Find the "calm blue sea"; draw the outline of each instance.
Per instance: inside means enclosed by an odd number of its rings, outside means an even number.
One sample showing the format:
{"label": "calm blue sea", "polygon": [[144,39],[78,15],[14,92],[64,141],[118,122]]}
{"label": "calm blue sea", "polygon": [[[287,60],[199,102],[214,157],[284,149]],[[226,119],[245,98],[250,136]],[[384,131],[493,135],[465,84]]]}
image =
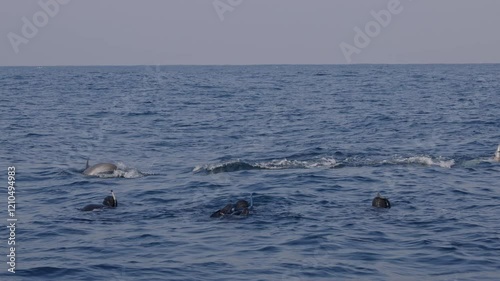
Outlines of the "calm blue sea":
{"label": "calm blue sea", "polygon": [[[500,165],[492,159],[500,140],[500,65],[400,65],[292,66],[271,65],[267,66],[146,66],[120,67],[0,67],[0,178],[4,187],[0,193],[1,258],[0,280],[290,280],[498,280],[500,276]],[[8,272],[7,169],[10,165],[16,167],[16,274]],[[230,202],[250,198],[253,192],[254,207],[249,218],[211,219],[210,214]],[[91,164],[110,162],[119,165],[114,177],[89,177],[82,175],[87,158]],[[113,189],[120,205],[116,208],[84,213],[79,209],[88,204],[101,202]],[[370,202],[378,192],[391,199],[392,209],[373,209]]]}

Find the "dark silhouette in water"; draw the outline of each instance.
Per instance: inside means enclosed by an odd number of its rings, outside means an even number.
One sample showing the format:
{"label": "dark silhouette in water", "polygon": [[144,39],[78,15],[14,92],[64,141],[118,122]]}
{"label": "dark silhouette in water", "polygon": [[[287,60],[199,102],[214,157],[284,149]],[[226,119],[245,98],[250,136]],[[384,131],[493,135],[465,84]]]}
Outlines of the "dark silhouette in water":
{"label": "dark silhouette in water", "polygon": [[227,172],[231,172],[243,170],[250,170],[263,169],[245,162],[241,162],[239,161],[237,162],[226,163],[216,167],[215,167],[209,170],[209,172],[214,174],[218,173]]}
{"label": "dark silhouette in water", "polygon": [[221,209],[213,213],[210,217],[213,218],[220,218],[226,216],[248,216],[253,205],[254,204],[250,204],[245,200],[238,200],[234,205],[230,203]]}
{"label": "dark silhouette in water", "polygon": [[107,208],[113,208],[117,207],[118,203],[115,195],[112,189],[111,191],[111,196],[106,196],[104,199],[102,204],[90,204],[82,208],[82,211],[90,211]]}
{"label": "dark silhouette in water", "polygon": [[381,196],[379,192],[375,198],[374,198],[372,202],[372,206],[378,208],[391,208],[391,205],[388,199],[384,197]]}

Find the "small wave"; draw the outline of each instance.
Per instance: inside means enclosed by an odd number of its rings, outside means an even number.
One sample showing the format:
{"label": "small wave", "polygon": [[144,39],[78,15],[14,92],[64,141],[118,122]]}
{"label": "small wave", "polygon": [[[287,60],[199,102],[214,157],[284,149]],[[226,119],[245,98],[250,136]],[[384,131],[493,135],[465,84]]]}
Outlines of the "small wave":
{"label": "small wave", "polygon": [[108,174],[99,174],[98,177],[103,178],[139,178],[145,176],[140,171],[136,169],[134,169],[122,170],[118,169],[113,172],[114,173]]}
{"label": "small wave", "polygon": [[323,158],[316,160],[289,160],[285,158],[281,160],[272,160],[268,162],[262,162],[255,164],[263,169],[297,169],[304,168],[306,169],[311,168],[326,167],[331,168],[337,166],[338,164],[336,160],[332,158]]}
{"label": "small wave", "polygon": [[215,164],[209,164],[197,166],[193,169],[193,173],[198,173],[202,172],[209,173],[231,172],[245,170],[267,170],[290,169],[298,169],[319,168],[324,167],[331,168],[337,166],[338,164],[336,160],[332,158],[323,158],[312,160],[298,160],[278,159],[263,162],[251,163],[239,160]]}
{"label": "small wave", "polygon": [[249,163],[238,160],[236,161],[232,161],[223,163],[215,164],[210,164],[198,166],[196,166],[193,170],[194,173],[199,173],[201,172],[212,173],[231,172],[243,170],[261,169],[261,168],[255,165],[253,165]]}
{"label": "small wave", "polygon": [[388,160],[375,160],[362,157],[353,156],[342,160],[337,160],[331,157],[324,157],[304,160],[283,158],[284,159],[274,159],[266,161],[254,162],[248,162],[240,160],[230,161],[222,163],[201,165],[195,167],[192,171],[194,173],[200,173],[202,172],[211,174],[247,170],[274,170],[297,169],[331,168],[352,167],[365,167],[384,165],[412,165],[435,166],[446,168],[453,168],[457,162],[453,159],[446,159],[442,157],[435,158],[430,156],[416,156],[404,157],[398,156]]}
{"label": "small wave", "polygon": [[156,115],[156,112],[147,110],[148,111],[138,112],[130,112],[126,115],[129,117],[147,116],[152,115]]}
{"label": "small wave", "polygon": [[49,277],[53,277],[49,279],[51,279],[57,276],[73,275],[82,273],[83,275],[83,271],[82,269],[74,268],[52,267],[48,266],[50,267],[42,267],[30,268],[20,271],[20,275],[25,276],[33,276],[42,277],[40,276]]}
{"label": "small wave", "polygon": [[451,168],[454,164],[455,166],[455,162],[453,159],[449,160],[438,159],[434,159],[430,157],[426,156],[412,156],[414,157],[410,157],[398,159],[394,160],[396,164],[418,164],[428,166],[438,166],[444,168]]}
{"label": "small wave", "polygon": [[467,168],[476,166],[485,163],[487,163],[494,164],[499,162],[493,159],[495,158],[491,157],[483,157],[481,158],[469,159],[462,162],[461,165],[462,167],[466,167]]}

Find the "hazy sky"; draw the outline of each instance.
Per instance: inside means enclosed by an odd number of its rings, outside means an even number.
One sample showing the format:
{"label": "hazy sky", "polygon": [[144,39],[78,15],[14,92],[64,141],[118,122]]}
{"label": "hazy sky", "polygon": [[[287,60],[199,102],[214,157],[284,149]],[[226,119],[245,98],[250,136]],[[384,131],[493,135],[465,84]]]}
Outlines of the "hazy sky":
{"label": "hazy sky", "polygon": [[[264,0],[0,0],[0,65],[129,65],[200,64],[325,64],[362,63],[500,63],[500,1],[494,0]],[[45,9],[40,3],[49,3]]]}

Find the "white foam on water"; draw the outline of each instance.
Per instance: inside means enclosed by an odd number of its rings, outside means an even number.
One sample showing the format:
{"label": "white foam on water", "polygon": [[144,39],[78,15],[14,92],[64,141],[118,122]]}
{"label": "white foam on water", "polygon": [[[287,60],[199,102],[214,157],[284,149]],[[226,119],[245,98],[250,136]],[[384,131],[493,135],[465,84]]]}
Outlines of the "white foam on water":
{"label": "white foam on water", "polygon": [[312,160],[295,160],[281,159],[277,159],[266,162],[257,163],[256,166],[266,169],[285,169],[306,168],[304,169],[313,168],[317,168],[326,167],[330,168],[338,165],[337,161],[333,158],[322,157],[324,158]]}
{"label": "white foam on water", "polygon": [[418,164],[428,166],[437,166],[445,168],[451,168],[455,163],[454,159],[449,160],[433,159],[431,157],[427,156],[414,156],[412,157],[404,158],[396,160],[396,163],[413,164]]}

